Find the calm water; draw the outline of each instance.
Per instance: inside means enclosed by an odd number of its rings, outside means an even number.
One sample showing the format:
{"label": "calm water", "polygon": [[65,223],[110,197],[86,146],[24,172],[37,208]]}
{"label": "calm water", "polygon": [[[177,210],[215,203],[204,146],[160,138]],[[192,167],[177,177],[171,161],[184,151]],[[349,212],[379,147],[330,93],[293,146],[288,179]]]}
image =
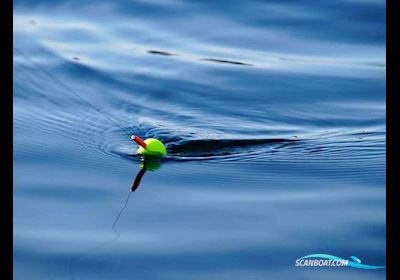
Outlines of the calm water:
{"label": "calm water", "polygon": [[[350,268],[299,268],[294,266],[297,258],[314,253],[330,254],[345,258],[356,256],[368,265],[386,265],[385,166],[385,70],[385,1],[375,0],[299,1],[150,1],[14,0],[14,274],[16,279],[273,279],[384,279],[387,271]],[[161,163],[144,163],[135,155],[137,147],[129,138],[131,134],[159,138],[167,144],[170,156]],[[145,170],[140,186],[130,193],[133,180],[141,169]]]}

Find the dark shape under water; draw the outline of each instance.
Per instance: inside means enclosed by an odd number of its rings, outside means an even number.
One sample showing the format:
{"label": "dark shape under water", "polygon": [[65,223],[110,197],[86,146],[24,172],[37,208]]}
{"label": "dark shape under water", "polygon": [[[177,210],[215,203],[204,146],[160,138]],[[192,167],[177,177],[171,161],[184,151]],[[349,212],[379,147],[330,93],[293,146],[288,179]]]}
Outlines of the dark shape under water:
{"label": "dark shape under water", "polygon": [[174,54],[164,51],[152,50],[148,50],[147,52],[151,54],[161,55],[168,56],[173,56]]}
{"label": "dark shape under water", "polygon": [[250,66],[254,66],[254,65],[242,62],[237,61],[225,60],[221,59],[207,58],[202,58],[204,59],[199,59],[203,61],[204,61],[220,63],[231,64],[237,65]]}
{"label": "dark shape under water", "polygon": [[301,141],[298,139],[294,139],[272,138],[270,139],[239,139],[235,140],[229,139],[218,139],[192,140],[184,142],[180,142],[173,144],[168,145],[168,150],[170,154],[188,154],[195,153],[202,154],[200,153],[209,154],[211,153],[220,154],[218,153],[227,149],[245,148],[260,145],[270,144],[289,143]]}

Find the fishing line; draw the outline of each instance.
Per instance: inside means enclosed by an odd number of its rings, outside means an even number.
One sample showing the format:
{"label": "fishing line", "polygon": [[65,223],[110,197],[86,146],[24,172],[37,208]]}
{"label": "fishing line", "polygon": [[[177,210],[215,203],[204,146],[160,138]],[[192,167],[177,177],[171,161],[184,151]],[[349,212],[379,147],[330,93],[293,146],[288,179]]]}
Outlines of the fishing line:
{"label": "fishing line", "polygon": [[131,195],[133,192],[134,191],[129,191],[129,193],[122,208],[120,210],[113,223],[112,228],[113,232],[117,234],[119,239],[120,233],[116,230],[116,226],[119,220],[127,205]]}
{"label": "fishing line", "polygon": [[75,276],[73,270],[73,266],[80,260],[94,252],[99,250],[114,241],[118,241],[120,237],[120,233],[116,230],[116,226],[122,214],[127,206],[132,193],[134,192],[130,191],[126,198],[124,204],[118,213],[112,225],[112,230],[115,235],[110,239],[108,239],[96,246],[88,250],[81,253],[73,258],[70,259],[69,264],[69,270],[70,278],[75,280]]}
{"label": "fishing line", "polygon": [[130,137],[131,134],[130,131],[126,128],[122,126],[109,116],[104,113],[94,105],[78,94],[78,93],[65,83],[59,79],[54,75],[39,64],[37,63],[26,55],[23,52],[13,45],[13,49],[16,51],[29,62],[33,65],[39,70],[55,81],[65,89],[79,99],[80,101],[88,106],[98,113],[102,115],[103,117],[111,122],[127,133]]}
{"label": "fishing line", "polygon": [[146,162],[145,162],[143,167],[141,168],[136,176],[131,188],[131,189],[128,194],[123,205],[117,215],[112,225],[112,230],[115,235],[114,237],[108,240],[106,240],[100,244],[93,248],[86,251],[71,259],[69,263],[69,267],[70,279],[74,279],[73,269],[74,263],[78,262],[78,260],[104,247],[114,241],[118,241],[120,237],[120,233],[118,232],[116,227],[120,219],[128,204],[130,198],[132,194],[139,186],[144,174],[145,174],[146,170]]}

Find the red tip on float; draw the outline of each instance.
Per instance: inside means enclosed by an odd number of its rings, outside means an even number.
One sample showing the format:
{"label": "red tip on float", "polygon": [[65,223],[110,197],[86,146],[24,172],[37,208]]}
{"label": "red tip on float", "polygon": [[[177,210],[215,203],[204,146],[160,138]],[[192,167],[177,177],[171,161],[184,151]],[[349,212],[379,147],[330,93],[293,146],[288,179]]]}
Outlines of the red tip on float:
{"label": "red tip on float", "polygon": [[133,135],[132,134],[131,139],[139,145],[144,148],[146,148],[147,144],[144,141],[144,140],[137,136]]}

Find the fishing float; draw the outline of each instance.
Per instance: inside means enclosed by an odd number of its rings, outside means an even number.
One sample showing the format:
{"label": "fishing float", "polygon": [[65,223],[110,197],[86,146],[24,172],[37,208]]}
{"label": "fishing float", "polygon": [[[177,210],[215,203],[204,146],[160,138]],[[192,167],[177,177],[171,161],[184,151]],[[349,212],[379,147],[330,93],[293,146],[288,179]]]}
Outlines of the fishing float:
{"label": "fishing float", "polygon": [[140,146],[139,147],[137,151],[138,155],[139,154],[146,157],[164,157],[167,155],[167,151],[164,145],[160,140],[153,138],[149,138],[145,140],[141,139],[139,136],[133,135],[132,134],[131,139]]}

